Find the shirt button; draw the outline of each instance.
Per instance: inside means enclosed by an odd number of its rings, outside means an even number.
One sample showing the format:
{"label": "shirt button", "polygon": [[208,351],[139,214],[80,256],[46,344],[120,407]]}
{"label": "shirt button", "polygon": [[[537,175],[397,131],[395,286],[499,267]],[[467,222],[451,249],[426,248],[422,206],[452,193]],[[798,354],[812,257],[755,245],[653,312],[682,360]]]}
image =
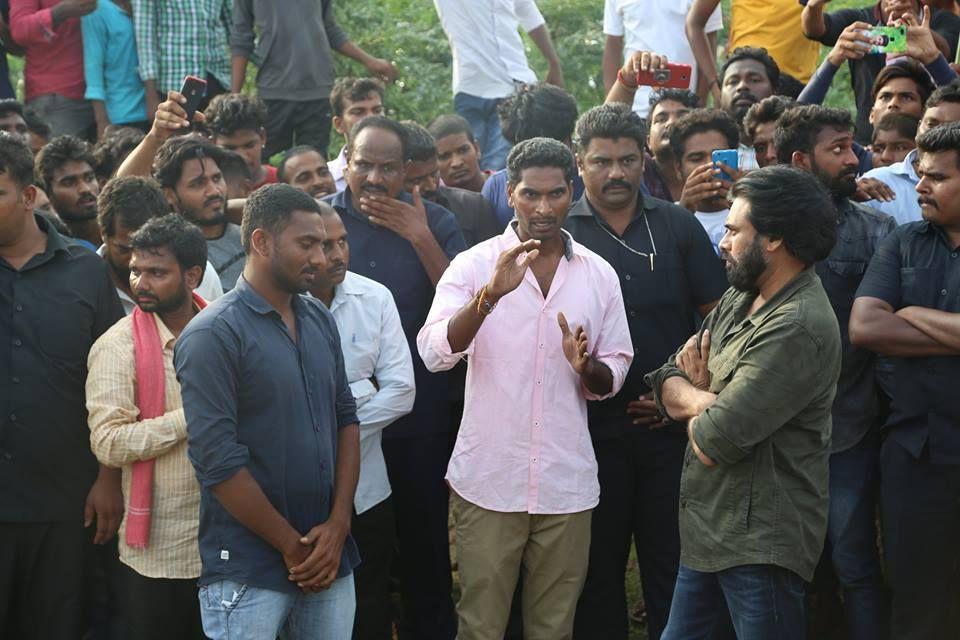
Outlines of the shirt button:
{"label": "shirt button", "polygon": [[940,293],[941,293],[942,296],[948,295],[946,294],[948,293],[946,289],[942,289]]}
{"label": "shirt button", "polygon": [[959,255],[958,254],[957,252],[953,252],[952,254],[951,252],[951,258],[955,258]]}
{"label": "shirt button", "polygon": [[371,268],[375,268],[376,266],[376,262],[374,261],[370,261],[369,265]]}
{"label": "shirt button", "polygon": [[538,379],[537,382],[538,385],[541,385],[542,383],[542,379]]}
{"label": "shirt button", "polygon": [[13,455],[8,452],[4,451],[2,455],[5,460],[9,460],[8,461],[13,459]]}
{"label": "shirt button", "polygon": [[624,278],[625,280],[630,281],[631,279],[631,275],[628,274],[624,276]]}
{"label": "shirt button", "polygon": [[686,499],[681,499],[680,502],[680,506],[681,508],[685,508],[687,503]]}
{"label": "shirt button", "polygon": [[12,380],[12,383],[17,384],[19,384],[21,380],[20,379],[18,376],[13,376],[11,380]]}
{"label": "shirt button", "polygon": [[541,426],[539,425],[541,424],[537,421],[535,421],[534,425],[537,427]]}
{"label": "shirt button", "polygon": [[18,338],[17,338],[13,340],[13,342],[14,346],[18,347],[22,345],[22,341]]}
{"label": "shirt button", "polygon": [[9,420],[12,422],[16,422],[17,421],[17,417],[16,414],[10,414],[9,416]]}
{"label": "shirt button", "polygon": [[15,277],[17,278],[15,279],[22,279],[23,276],[22,273],[20,273],[18,272]]}
{"label": "shirt button", "polygon": [[544,348],[544,344],[542,343],[539,344],[539,349],[543,349]]}
{"label": "shirt button", "polygon": [[537,462],[537,458],[532,458],[532,462],[535,462],[533,463]]}
{"label": "shirt button", "polygon": [[635,317],[636,315],[636,311],[632,310],[631,310],[629,314],[631,317]]}
{"label": "shirt button", "polygon": [[16,310],[16,311],[20,312],[23,310],[23,306],[21,304],[17,304],[15,308]]}

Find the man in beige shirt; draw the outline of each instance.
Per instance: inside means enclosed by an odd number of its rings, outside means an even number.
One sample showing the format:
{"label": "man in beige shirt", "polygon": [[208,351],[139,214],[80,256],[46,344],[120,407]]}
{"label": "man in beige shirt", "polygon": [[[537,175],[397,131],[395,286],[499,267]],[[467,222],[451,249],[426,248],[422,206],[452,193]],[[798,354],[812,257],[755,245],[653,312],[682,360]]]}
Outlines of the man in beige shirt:
{"label": "man in beige shirt", "polygon": [[[122,468],[122,484],[126,511],[120,530],[119,553],[124,569],[122,601],[124,618],[129,628],[124,636],[136,640],[160,638],[203,639],[196,583],[201,571],[197,536],[200,497],[198,484],[187,456],[187,431],[179,386],[173,366],[173,343],[204,302],[192,293],[202,279],[207,258],[206,242],[200,230],[176,214],[150,220],[131,236],[130,289],[139,310],[119,321],[94,344],[89,354],[86,392],[92,451],[103,465]],[[143,357],[144,336],[161,343],[163,372],[162,414],[145,419],[144,388],[138,389],[137,360]],[[137,502],[134,475],[142,472],[139,462],[152,460],[152,486],[146,483],[146,505]],[[145,531],[139,541],[131,528],[131,520],[138,518]],[[135,334],[142,338],[135,355]],[[156,333],[149,330],[150,321],[155,322]]]}

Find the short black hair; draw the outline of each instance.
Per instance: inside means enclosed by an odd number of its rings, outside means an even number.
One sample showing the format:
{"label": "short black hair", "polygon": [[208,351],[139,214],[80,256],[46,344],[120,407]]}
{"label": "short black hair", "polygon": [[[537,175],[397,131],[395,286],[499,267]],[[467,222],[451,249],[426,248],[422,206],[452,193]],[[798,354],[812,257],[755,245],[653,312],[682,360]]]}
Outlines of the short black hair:
{"label": "short black hair", "polygon": [[348,103],[362,100],[372,93],[376,93],[383,102],[385,95],[385,86],[380,80],[373,78],[367,78],[344,77],[336,79],[330,97],[330,102],[333,116],[342,117]]}
{"label": "short black hair", "polygon": [[799,80],[788,74],[781,72],[779,82],[774,88],[774,93],[791,99],[796,100],[802,92],[806,85]]}
{"label": "short black hair", "polygon": [[12,135],[6,132],[0,132],[0,173],[5,174],[16,184],[20,187],[31,186],[34,182],[34,157],[30,148],[20,137]]}
{"label": "short black hair", "polygon": [[894,63],[885,66],[876,74],[871,90],[872,99],[875,101],[880,91],[889,81],[899,78],[906,78],[914,81],[917,86],[921,104],[925,103],[936,88],[934,83],[926,69],[917,62],[911,59],[901,59]]}
{"label": "short black hair", "polygon": [[218,161],[218,165],[223,175],[225,180],[239,179],[252,180],[252,173],[245,159],[236,152],[224,149],[222,159]]}
{"label": "short black hair", "polygon": [[644,150],[647,131],[643,121],[632,109],[631,105],[619,103],[609,103],[594,107],[583,114],[577,122],[575,132],[575,139],[578,151],[582,153],[586,151],[591,141],[596,138],[607,139],[629,138],[635,140],[639,149]]}
{"label": "short black hair", "polygon": [[411,120],[406,120],[399,123],[406,129],[407,139],[407,143],[405,147],[405,161],[422,162],[437,158],[437,150],[436,141],[427,129],[416,122]]}
{"label": "short black hair", "polygon": [[229,93],[215,96],[210,102],[204,113],[206,120],[206,125],[213,135],[231,135],[239,131],[251,130],[258,133],[264,128],[268,113],[266,105],[260,98],[238,93]]}
{"label": "short black hair", "polygon": [[699,97],[694,93],[685,89],[666,88],[652,91],[649,97],[649,113],[652,113],[656,106],[663,101],[672,101],[680,103],[690,109],[700,108],[701,104]]}
{"label": "short black hair", "polygon": [[100,192],[97,201],[97,219],[101,232],[108,237],[115,236],[118,224],[130,229],[137,229],[152,218],[163,216],[170,212],[170,207],[158,183],[151,178],[138,176],[122,176],[109,180]]}
{"label": "short black hair", "polygon": [[95,145],[92,152],[95,160],[94,170],[98,179],[107,179],[111,178],[122,162],[143,139],[145,135],[141,130],[131,127],[112,125],[108,125],[101,140]]}
{"label": "short black hair", "polygon": [[19,101],[9,98],[7,99],[0,99],[0,117],[4,117],[11,113],[14,113],[24,118],[24,110],[22,105]]}
{"label": "short black hair", "polygon": [[152,169],[152,174],[162,187],[174,188],[182,174],[183,166],[188,160],[210,158],[219,166],[224,157],[224,150],[214,144],[199,134],[193,133],[187,135],[171,137],[160,146],[154,159]]}
{"label": "short black hair", "polygon": [[45,120],[33,109],[28,107],[23,110],[24,118],[27,124],[29,132],[44,138],[49,138],[52,132],[50,124]]}
{"label": "short black hair", "polygon": [[750,106],[743,119],[743,129],[749,139],[753,138],[759,125],[776,122],[785,111],[791,108],[796,104],[795,100],[787,96],[777,95],[772,95]]}
{"label": "short black hair", "polygon": [[670,132],[670,145],[675,157],[679,162],[683,158],[686,141],[694,135],[711,131],[719,132],[726,138],[729,149],[736,149],[739,145],[740,136],[737,122],[728,114],[724,110],[712,109],[697,109],[686,114],[677,120]]}
{"label": "short black hair", "polygon": [[576,102],[572,96],[562,88],[542,82],[535,84],[520,84],[514,92],[497,105],[497,111],[503,136],[512,144],[536,137],[547,137],[566,143],[571,137],[576,123],[578,111]]}
{"label": "short black hair", "polygon": [[54,172],[68,162],[75,161],[88,163],[92,170],[95,165],[95,159],[88,143],[74,136],[68,135],[61,135],[54,138],[43,147],[37,155],[35,167],[36,177],[43,185],[48,194],[51,192]]}
{"label": "short black hair", "polygon": [[823,129],[832,128],[851,132],[854,126],[852,116],[847,109],[828,107],[820,105],[802,105],[785,112],[778,120],[774,134],[774,144],[777,149],[777,160],[783,164],[790,164],[793,152],[813,153],[817,137]]}
{"label": "short black hair", "polygon": [[564,144],[552,138],[544,137],[537,137],[522,141],[512,148],[507,159],[507,170],[508,182],[514,186],[522,180],[522,170],[535,167],[559,168],[563,171],[565,180],[570,183],[573,179],[575,170],[575,159],[569,148]]}
{"label": "short black hair", "polygon": [[136,232],[131,235],[130,242],[133,250],[148,251],[169,248],[183,272],[196,266],[205,271],[207,260],[207,242],[201,230],[180,215],[167,213],[169,214],[147,220]]}
{"label": "short black hair", "polygon": [[407,130],[402,124],[390,118],[380,115],[372,115],[355,124],[351,131],[348,139],[347,154],[348,159],[352,154],[353,146],[358,135],[364,130],[368,128],[374,128],[388,131],[393,133],[399,138],[401,145],[402,156],[405,161],[407,157],[408,136]]}
{"label": "short black hair", "polygon": [[917,138],[917,148],[924,153],[939,153],[951,151],[957,152],[956,161],[958,166],[960,166],[960,122],[953,122],[940,125],[932,128],[926,131]]}
{"label": "short black hair", "polygon": [[747,173],[734,184],[729,195],[730,200],[743,197],[749,204],[749,218],[757,233],[772,239],[782,239],[786,250],[793,256],[808,266],[827,258],[836,242],[837,214],[832,198],[817,178],[808,172],[786,165],[773,165]]}
{"label": "short black hair", "polygon": [[277,183],[263,186],[246,199],[243,209],[241,228],[241,242],[246,253],[250,254],[253,232],[257,229],[263,229],[272,235],[277,236],[283,231],[295,211],[315,212],[320,213],[320,207],[316,200],[306,193],[287,184]]}
{"label": "short black hair", "polygon": [[735,48],[731,53],[722,66],[718,81],[722,84],[728,69],[733,63],[743,60],[754,60],[760,62],[764,66],[767,77],[774,91],[776,91],[780,84],[780,78],[781,72],[777,64],[765,48],[745,46]]}
{"label": "short black hair", "polygon": [[899,112],[891,111],[884,114],[874,128],[873,135],[873,139],[876,140],[876,133],[880,131],[896,131],[901,137],[913,140],[916,138],[917,130],[920,122],[918,118]]}
{"label": "short black hair", "polygon": [[436,141],[449,136],[463,134],[467,136],[468,140],[472,143],[476,143],[475,137],[472,128],[467,120],[458,114],[444,114],[437,116],[428,126],[427,128]]}
{"label": "short black hair", "polygon": [[320,150],[313,146],[304,144],[295,146],[286,150],[282,156],[279,164],[277,176],[278,182],[287,183],[286,168],[286,164],[288,160],[297,156],[312,152],[319,154],[326,162],[326,156]]}
{"label": "short black hair", "polygon": [[933,92],[925,102],[925,110],[937,106],[945,102],[956,103],[960,103],[960,80],[956,80],[948,84],[941,86]]}

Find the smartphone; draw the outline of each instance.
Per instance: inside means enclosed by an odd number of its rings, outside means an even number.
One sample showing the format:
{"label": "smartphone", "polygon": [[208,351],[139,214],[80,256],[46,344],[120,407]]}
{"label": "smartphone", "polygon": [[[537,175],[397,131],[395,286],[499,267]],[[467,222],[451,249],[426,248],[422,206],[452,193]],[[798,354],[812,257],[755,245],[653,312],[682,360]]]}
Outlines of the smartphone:
{"label": "smartphone", "polygon": [[[739,165],[738,161],[739,155],[737,149],[725,149],[721,150],[714,150],[711,155],[712,163],[722,163],[728,167],[739,170]],[[729,175],[727,172],[718,168],[713,172],[717,178],[721,178],[725,177],[730,180],[734,180],[734,176]]]}
{"label": "smartphone", "polygon": [[186,103],[180,106],[186,111],[186,119],[192,123],[194,114],[206,93],[207,84],[205,80],[192,76],[186,76],[179,92],[186,98]]}
{"label": "smartphone", "polygon": [[873,28],[866,33],[867,37],[874,43],[869,52],[875,54],[887,54],[891,53],[898,54],[905,53],[907,44],[906,37],[906,26],[878,26]]}
{"label": "smartphone", "polygon": [[637,75],[637,85],[650,86],[669,88],[688,89],[691,83],[692,67],[686,64],[667,63],[666,68],[652,71],[639,71]]}

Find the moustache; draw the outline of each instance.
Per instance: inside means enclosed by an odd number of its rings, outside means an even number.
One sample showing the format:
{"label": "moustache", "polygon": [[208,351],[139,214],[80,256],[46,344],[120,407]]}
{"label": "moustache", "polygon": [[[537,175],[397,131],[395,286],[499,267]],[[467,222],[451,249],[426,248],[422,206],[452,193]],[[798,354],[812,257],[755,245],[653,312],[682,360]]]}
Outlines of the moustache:
{"label": "moustache", "polygon": [[204,201],[204,208],[213,208],[214,206],[217,208],[222,208],[224,201],[223,197],[217,196],[213,196]]}
{"label": "moustache", "polygon": [[360,186],[362,191],[373,192],[385,194],[387,193],[387,189],[381,185],[377,185],[369,183],[364,183]]}
{"label": "moustache", "polygon": [[627,182],[623,180],[611,180],[603,185],[602,191],[605,192],[611,189],[616,188],[623,188],[628,190],[632,190],[633,186]]}
{"label": "moustache", "polygon": [[926,205],[932,208],[939,209],[937,202],[933,199],[928,197],[919,197],[917,200],[920,206]]}

